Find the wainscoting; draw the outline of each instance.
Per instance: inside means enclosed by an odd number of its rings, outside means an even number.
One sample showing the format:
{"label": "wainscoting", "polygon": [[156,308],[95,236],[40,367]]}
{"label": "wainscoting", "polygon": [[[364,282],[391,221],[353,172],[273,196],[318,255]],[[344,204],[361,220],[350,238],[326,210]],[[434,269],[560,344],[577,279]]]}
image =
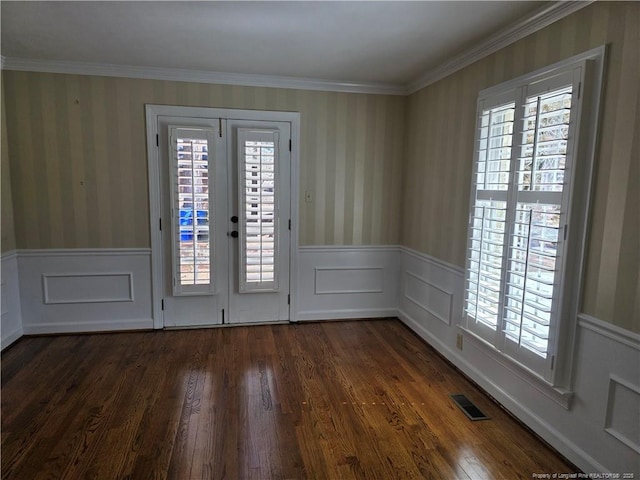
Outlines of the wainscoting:
{"label": "wainscoting", "polygon": [[144,329],[153,329],[151,297],[150,249],[107,249],[75,250],[19,250],[18,258],[22,312],[22,325],[24,334],[39,334]]}
{"label": "wainscoting", "polygon": [[300,247],[298,257],[297,311],[296,316],[298,321],[313,320],[386,317],[397,315],[398,276],[399,268],[399,246],[319,247]]}
{"label": "wainscoting", "polygon": [[[460,329],[464,284],[464,270],[404,247],[394,246],[312,247],[299,248],[292,318],[301,321],[397,316],[410,328],[563,455],[585,472],[631,472],[640,477],[640,336],[584,314],[579,315],[573,363],[573,383],[570,394],[555,394]],[[116,249],[112,250],[72,250],[20,251],[2,256],[2,349],[24,334],[80,332],[153,328],[150,251],[145,249]],[[459,333],[463,335],[461,349],[456,345]]]}
{"label": "wainscoting", "polygon": [[1,264],[1,283],[0,287],[1,295],[1,322],[0,326],[1,336],[1,348],[3,350],[17,340],[23,335],[22,318],[20,299],[18,264],[18,257],[17,252],[13,251],[2,255]]}

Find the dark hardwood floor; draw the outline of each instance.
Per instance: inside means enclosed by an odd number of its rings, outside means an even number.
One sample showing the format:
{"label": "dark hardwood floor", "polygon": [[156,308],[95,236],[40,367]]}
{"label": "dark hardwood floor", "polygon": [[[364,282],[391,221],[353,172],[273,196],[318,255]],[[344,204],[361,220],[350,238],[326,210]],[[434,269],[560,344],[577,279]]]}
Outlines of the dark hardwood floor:
{"label": "dark hardwood floor", "polygon": [[[132,333],[25,338],[2,355],[1,465],[3,479],[262,479],[385,479],[408,478],[461,479],[531,479],[533,473],[570,472],[572,468],[461,376],[396,319]],[[471,423],[447,395],[462,391],[493,419]]]}

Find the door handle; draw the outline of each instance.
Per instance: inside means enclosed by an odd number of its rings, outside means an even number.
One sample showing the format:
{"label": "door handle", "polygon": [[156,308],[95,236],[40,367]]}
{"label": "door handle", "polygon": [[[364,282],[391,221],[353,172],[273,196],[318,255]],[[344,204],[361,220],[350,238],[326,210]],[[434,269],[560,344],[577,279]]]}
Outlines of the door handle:
{"label": "door handle", "polygon": [[230,236],[234,238],[238,238],[239,234],[237,230],[236,232],[235,230],[231,232],[230,231]]}
{"label": "door handle", "polygon": [[235,216],[235,215],[231,217],[230,221],[235,224],[236,223],[238,223],[238,216]]}

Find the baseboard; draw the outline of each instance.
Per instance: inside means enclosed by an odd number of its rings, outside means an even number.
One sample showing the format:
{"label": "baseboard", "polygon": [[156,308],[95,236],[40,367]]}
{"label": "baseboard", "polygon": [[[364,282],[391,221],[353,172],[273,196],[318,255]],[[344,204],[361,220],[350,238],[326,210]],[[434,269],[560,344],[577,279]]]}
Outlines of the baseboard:
{"label": "baseboard", "polygon": [[390,307],[391,308],[379,309],[355,309],[333,310],[304,311],[298,313],[297,321],[308,321],[331,320],[354,319],[382,318],[391,317],[397,317],[398,313],[397,309]]}
{"label": "baseboard", "polygon": [[153,330],[153,320],[149,318],[147,319],[141,319],[102,321],[96,322],[79,320],[71,322],[60,322],[48,324],[24,324],[23,329],[24,335],[64,334],[70,333],[107,332],[135,330]]}
{"label": "baseboard", "polygon": [[2,338],[0,348],[1,351],[13,344],[23,336],[23,328],[21,327],[7,334],[6,335],[3,329]]}
{"label": "baseboard", "polygon": [[19,283],[18,255],[17,251],[10,251],[2,255],[1,260],[1,279],[0,283],[1,295],[1,319],[0,328],[1,336],[0,349],[4,349],[19,339],[23,334],[20,290]]}

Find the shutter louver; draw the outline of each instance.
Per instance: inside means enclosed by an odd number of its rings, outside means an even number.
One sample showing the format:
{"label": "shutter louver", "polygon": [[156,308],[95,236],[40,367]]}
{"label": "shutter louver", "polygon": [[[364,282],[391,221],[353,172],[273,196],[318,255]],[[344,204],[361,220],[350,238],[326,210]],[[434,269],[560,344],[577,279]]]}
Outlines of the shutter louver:
{"label": "shutter louver", "polygon": [[170,127],[170,136],[172,160],[172,220],[174,279],[173,283],[174,295],[208,294],[212,292],[212,253],[213,247],[211,243],[211,191],[212,174],[209,161],[209,147],[213,132],[207,129]]}
{"label": "shutter louver", "polygon": [[238,147],[240,155],[239,189],[240,193],[239,203],[241,207],[241,229],[240,292],[272,292],[278,290],[278,275],[276,257],[278,245],[278,211],[276,198],[278,147],[278,131],[238,129]]}
{"label": "shutter louver", "polygon": [[563,213],[562,206],[572,95],[572,86],[525,98],[522,139],[519,145],[520,155],[517,175],[516,212],[513,233],[511,240],[505,304],[505,318],[504,331],[507,339],[546,359],[553,308],[554,289],[558,264],[560,222]]}
{"label": "shutter louver", "polygon": [[493,330],[497,329],[499,318],[505,236],[506,229],[507,193],[509,183],[515,104],[511,103],[506,105],[483,111],[480,120],[480,133],[478,141],[476,179],[474,191],[475,202],[471,209],[469,251],[467,276],[466,311],[469,316]]}
{"label": "shutter louver", "polygon": [[480,104],[474,177],[471,196],[465,299],[464,305],[467,328],[496,347],[500,351],[538,373],[545,371],[553,325],[557,320],[559,306],[564,235],[560,232],[566,223],[568,202],[567,185],[571,151],[573,72],[565,72],[534,84],[526,85],[483,99]]}

